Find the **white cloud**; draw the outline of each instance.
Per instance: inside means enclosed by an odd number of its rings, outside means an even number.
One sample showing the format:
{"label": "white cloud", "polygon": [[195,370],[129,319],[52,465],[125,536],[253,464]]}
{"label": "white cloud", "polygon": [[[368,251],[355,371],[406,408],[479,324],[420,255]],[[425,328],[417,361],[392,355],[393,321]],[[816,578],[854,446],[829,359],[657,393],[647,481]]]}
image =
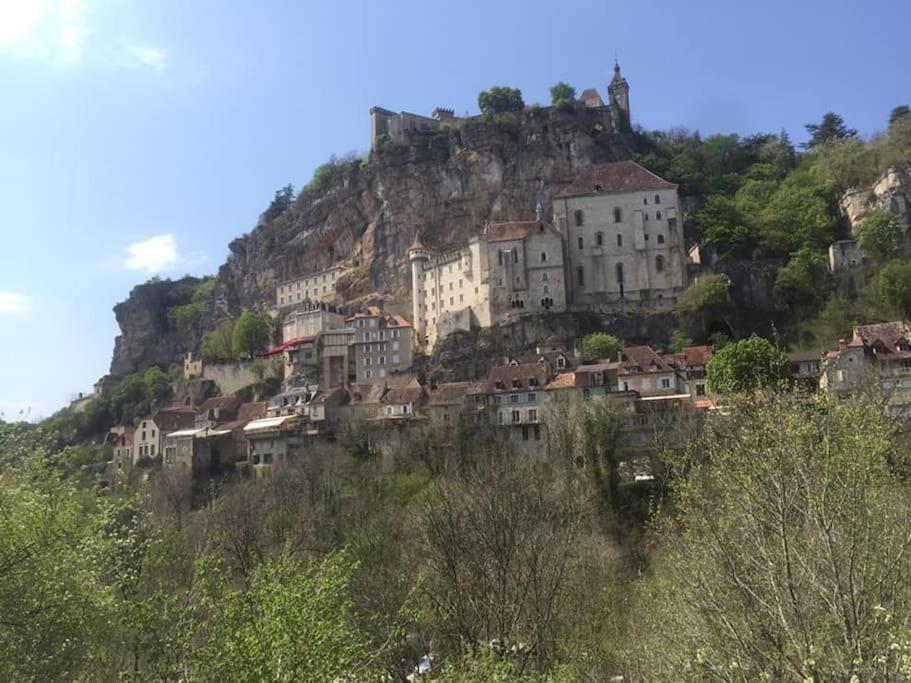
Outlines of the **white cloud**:
{"label": "white cloud", "polygon": [[0,314],[17,313],[26,311],[30,309],[32,305],[32,298],[23,294],[12,292],[6,292],[0,291]]}
{"label": "white cloud", "polygon": [[169,62],[167,53],[162,49],[151,45],[123,42],[122,46],[132,65],[148,67],[158,72],[163,72],[168,66]]}
{"label": "white cloud", "polygon": [[176,242],[172,234],[162,234],[143,241],[132,243],[126,247],[126,256],[123,263],[124,267],[130,270],[142,270],[150,274],[161,273],[175,269],[181,262],[178,256]]}
{"label": "white cloud", "polygon": [[66,64],[78,63],[82,58],[84,42],[89,32],[86,16],[87,10],[85,0],[0,0],[0,49],[16,56]]}

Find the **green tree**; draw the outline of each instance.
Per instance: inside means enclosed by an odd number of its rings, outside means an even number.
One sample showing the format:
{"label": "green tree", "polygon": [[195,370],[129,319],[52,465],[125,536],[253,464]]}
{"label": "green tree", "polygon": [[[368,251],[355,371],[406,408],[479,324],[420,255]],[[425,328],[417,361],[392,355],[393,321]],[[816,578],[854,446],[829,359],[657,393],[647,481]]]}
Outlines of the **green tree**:
{"label": "green tree", "polygon": [[751,244],[750,232],[734,201],[729,197],[721,195],[712,195],[707,201],[704,207],[697,215],[697,222],[702,226],[705,243],[715,248],[720,256],[746,257],[749,253]]}
{"label": "green tree", "polygon": [[157,366],[152,366],[146,372],[143,377],[146,392],[146,396],[152,404],[160,403],[169,397],[171,393],[171,387],[169,377]]}
{"label": "green tree", "polygon": [[271,223],[289,210],[293,204],[294,200],[294,187],[290,184],[275,192],[274,197],[269,206],[261,215],[259,219],[260,224],[267,224]]}
{"label": "green tree", "polygon": [[911,108],[907,105],[899,105],[892,109],[890,113],[889,122],[890,127],[900,120],[911,118]]}
{"label": "green tree", "polygon": [[659,561],[653,564],[652,576],[641,584],[634,610],[640,619],[635,630],[636,677],[642,680],[739,681],[899,681],[904,652],[897,634],[904,634],[911,623],[911,540],[911,492],[905,473],[909,471],[908,449],[895,438],[895,426],[879,404],[855,399],[819,404],[789,393],[763,393],[735,400],[726,415],[713,416],[684,456],[673,459],[673,503],[658,522]]}
{"label": "green tree", "polygon": [[879,275],[879,291],[883,303],[905,316],[911,316],[911,262],[900,259],[894,259],[884,266]]}
{"label": "green tree", "polygon": [[872,183],[878,172],[875,151],[855,137],[847,139],[835,139],[821,144],[816,151],[816,158],[813,168],[813,174],[837,193],[842,193],[850,189],[866,186]]}
{"label": "green tree", "polygon": [[588,362],[615,357],[617,353],[622,347],[623,343],[620,339],[613,335],[605,333],[593,333],[585,336],[582,340],[582,352],[583,360]]}
{"label": "green tree", "polygon": [[572,108],[576,100],[576,92],[575,88],[561,81],[550,88],[550,93],[553,107],[560,109]]}
{"label": "green tree", "polygon": [[773,289],[773,293],[780,304],[791,307],[817,310],[828,293],[828,276],[825,258],[820,253],[805,247],[792,254],[787,264],[779,269]]}
{"label": "green tree", "polygon": [[199,629],[203,644],[191,652],[195,679],[211,681],[330,681],[348,679],[364,680],[371,676],[371,655],[366,637],[356,626],[349,590],[356,565],[345,552],[339,552],[328,557],[319,564],[301,566],[287,555],[257,566],[252,572],[247,587],[234,588],[226,571],[215,562],[208,560],[199,564],[199,581],[203,584]]}
{"label": "green tree", "polygon": [[853,138],[857,136],[856,129],[849,128],[845,125],[843,117],[833,112],[828,112],[823,117],[820,123],[816,124],[806,124],[805,128],[810,137],[809,141],[802,144],[802,147],[809,149],[815,148],[824,143],[834,140]]}
{"label": "green tree", "polygon": [[218,323],[215,329],[204,334],[201,344],[200,353],[205,360],[214,361],[230,360],[235,357],[233,350],[233,338],[235,323],[234,319],[227,319]]}
{"label": "green tree", "polygon": [[862,249],[866,252],[883,259],[895,254],[899,246],[902,236],[901,226],[893,214],[882,210],[877,210],[870,213],[855,229],[855,234]]}
{"label": "green tree", "polygon": [[235,323],[232,335],[232,350],[235,357],[247,356],[251,358],[268,347],[270,336],[270,331],[268,323],[262,316],[250,311],[244,311]]}
{"label": "green tree", "polygon": [[481,111],[484,115],[491,115],[520,111],[525,107],[520,89],[499,86],[495,86],[487,90],[481,92],[478,97],[478,104]]}
{"label": "green tree", "polygon": [[727,394],[742,392],[749,392],[762,387],[775,384],[787,378],[789,371],[789,361],[787,356],[765,339],[756,336],[729,344],[717,352],[707,366],[707,382],[711,390],[718,393]]}
{"label": "green tree", "polygon": [[127,423],[132,421],[134,417],[138,417],[147,414],[149,409],[147,387],[142,375],[134,374],[123,379],[114,390],[111,396],[111,404],[116,420],[121,423]]}
{"label": "green tree", "polygon": [[771,196],[760,216],[760,247],[772,254],[787,254],[808,246],[820,248],[826,247],[835,238],[837,221],[832,209],[832,195],[830,189],[813,177],[810,167],[801,167],[787,176]]}
{"label": "green tree", "polygon": [[680,329],[674,329],[670,338],[669,347],[672,352],[677,353],[681,351],[682,349],[693,345],[693,339],[685,334]]}
{"label": "green tree", "polygon": [[72,480],[64,480],[44,465],[45,453],[31,455],[16,471],[5,471],[0,480],[0,679],[10,681],[90,680],[100,660],[114,615],[112,591],[105,578],[113,567],[106,542],[100,532],[103,515],[93,508],[92,496],[78,490]]}

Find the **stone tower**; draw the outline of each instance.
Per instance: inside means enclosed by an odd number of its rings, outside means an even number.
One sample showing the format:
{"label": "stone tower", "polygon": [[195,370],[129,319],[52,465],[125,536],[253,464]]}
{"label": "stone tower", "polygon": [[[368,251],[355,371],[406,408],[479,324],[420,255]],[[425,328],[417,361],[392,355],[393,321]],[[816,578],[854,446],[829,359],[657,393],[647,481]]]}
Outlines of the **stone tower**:
{"label": "stone tower", "polygon": [[626,80],[622,75],[619,63],[615,61],[614,71],[614,75],[608,87],[609,101],[610,105],[617,111],[620,130],[619,132],[627,132],[631,131],[631,120],[629,102],[629,86]]}
{"label": "stone tower", "polygon": [[414,240],[408,251],[408,255],[411,266],[412,276],[412,295],[413,303],[412,322],[419,344],[423,345],[426,334],[426,326],[420,308],[421,276],[430,259],[430,254],[421,242],[417,233]]}

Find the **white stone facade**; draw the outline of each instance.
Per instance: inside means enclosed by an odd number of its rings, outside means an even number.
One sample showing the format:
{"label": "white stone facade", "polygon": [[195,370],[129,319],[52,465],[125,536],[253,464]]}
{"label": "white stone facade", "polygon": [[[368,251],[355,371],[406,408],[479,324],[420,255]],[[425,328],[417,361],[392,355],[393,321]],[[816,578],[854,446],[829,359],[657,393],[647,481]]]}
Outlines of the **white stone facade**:
{"label": "white stone facade", "polygon": [[279,284],[276,289],[276,306],[282,308],[307,302],[330,302],[336,300],[336,286],[338,279],[344,271],[343,266],[337,265],[328,269],[296,278],[290,279]]}

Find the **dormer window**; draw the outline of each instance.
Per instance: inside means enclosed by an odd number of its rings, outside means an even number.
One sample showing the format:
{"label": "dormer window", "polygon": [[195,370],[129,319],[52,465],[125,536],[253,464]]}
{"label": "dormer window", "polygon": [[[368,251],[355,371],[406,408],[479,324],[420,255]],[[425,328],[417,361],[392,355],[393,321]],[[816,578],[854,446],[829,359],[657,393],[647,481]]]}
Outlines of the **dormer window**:
{"label": "dormer window", "polygon": [[514,388],[519,388],[520,384],[519,380],[517,379],[513,379],[511,383],[513,389]]}
{"label": "dormer window", "polygon": [[538,386],[538,382],[536,378],[534,377],[530,377],[528,381],[528,385],[531,386]]}
{"label": "dormer window", "polygon": [[595,192],[599,193],[603,191],[603,186],[599,184],[597,184],[594,186]]}

